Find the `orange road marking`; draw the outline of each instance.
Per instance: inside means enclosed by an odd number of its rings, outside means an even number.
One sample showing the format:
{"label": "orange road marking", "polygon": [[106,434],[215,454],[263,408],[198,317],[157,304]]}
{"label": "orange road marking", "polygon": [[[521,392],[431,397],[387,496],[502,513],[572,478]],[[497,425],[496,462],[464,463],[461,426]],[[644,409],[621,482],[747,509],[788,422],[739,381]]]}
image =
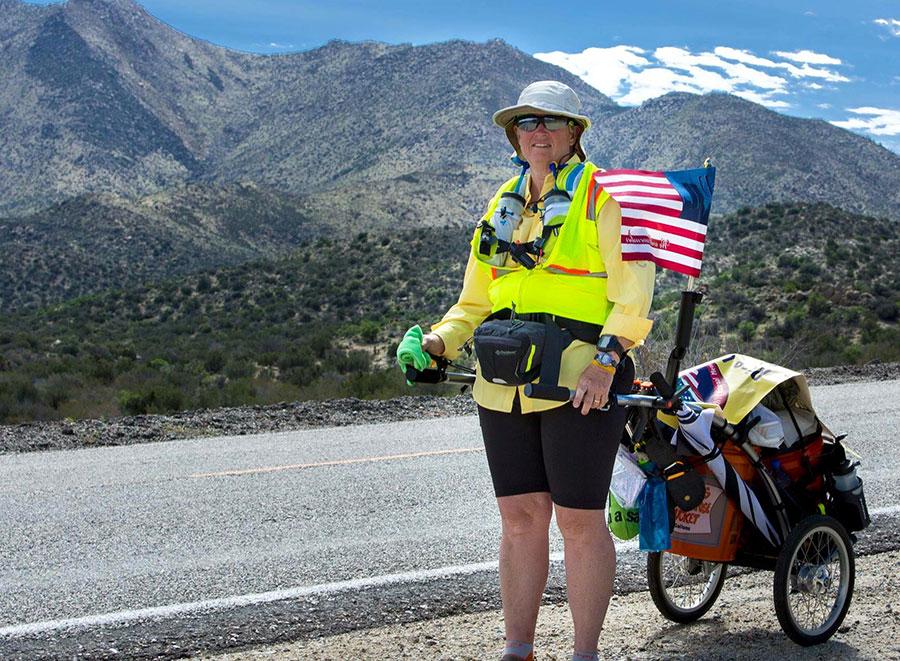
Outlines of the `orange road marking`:
{"label": "orange road marking", "polygon": [[483,446],[476,448],[464,448],[444,450],[358,458],[327,461],[321,462],[243,469],[239,469],[216,472],[191,474],[190,477],[195,478],[231,476],[304,469],[320,467],[335,466],[413,458],[475,452],[484,452]]}

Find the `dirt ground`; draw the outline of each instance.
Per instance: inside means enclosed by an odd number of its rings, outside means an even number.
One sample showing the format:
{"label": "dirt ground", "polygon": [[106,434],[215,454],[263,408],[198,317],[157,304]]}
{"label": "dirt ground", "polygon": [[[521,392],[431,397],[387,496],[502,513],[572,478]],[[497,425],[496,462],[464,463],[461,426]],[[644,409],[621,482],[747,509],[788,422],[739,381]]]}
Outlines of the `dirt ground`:
{"label": "dirt ground", "polygon": [[[900,550],[856,559],[856,584],[851,607],[839,631],[825,644],[805,649],[795,644],[781,631],[774,609],[771,571],[729,577],[712,611],[692,625],[676,625],[660,616],[646,591],[613,598],[598,653],[601,659],[788,659],[799,661],[806,659],[900,659]],[[370,630],[213,657],[222,661],[284,659],[288,660],[411,659],[460,660],[497,660],[503,643],[503,616],[495,611]],[[535,647],[536,659],[566,661],[570,658],[571,622],[566,605],[542,607]]]}

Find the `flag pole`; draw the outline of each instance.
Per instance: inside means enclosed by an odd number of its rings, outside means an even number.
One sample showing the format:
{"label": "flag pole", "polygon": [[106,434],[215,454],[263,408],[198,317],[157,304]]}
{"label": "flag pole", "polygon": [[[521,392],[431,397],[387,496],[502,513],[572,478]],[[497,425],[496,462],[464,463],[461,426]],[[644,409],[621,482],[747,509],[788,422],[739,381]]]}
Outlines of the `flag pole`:
{"label": "flag pole", "polygon": [[[685,356],[690,345],[690,339],[692,331],[696,306],[702,301],[703,294],[695,289],[696,281],[694,276],[688,276],[686,289],[682,291],[676,330],[675,344],[669,357],[666,369],[666,381],[673,386],[680,370],[681,362]],[[703,164],[703,169],[712,167],[711,158],[707,157]]]}

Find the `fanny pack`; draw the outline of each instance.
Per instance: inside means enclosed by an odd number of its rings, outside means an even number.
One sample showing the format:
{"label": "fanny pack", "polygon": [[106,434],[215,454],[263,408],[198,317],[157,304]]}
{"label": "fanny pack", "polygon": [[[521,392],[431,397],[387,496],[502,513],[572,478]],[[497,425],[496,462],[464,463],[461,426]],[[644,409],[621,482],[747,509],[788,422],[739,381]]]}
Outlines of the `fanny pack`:
{"label": "fanny pack", "polygon": [[[490,318],[475,329],[474,344],[481,376],[490,382],[503,385],[518,386],[531,383],[539,376],[541,387],[546,390],[558,387],[562,353],[578,336],[567,328],[563,329],[551,315],[529,315],[533,319],[511,318]],[[498,314],[507,314],[506,310]]]}
{"label": "fanny pack", "polygon": [[474,347],[482,377],[491,382],[504,385],[517,386],[529,383],[538,377],[546,343],[548,325],[540,322],[515,319],[494,319],[483,323],[474,331]]}

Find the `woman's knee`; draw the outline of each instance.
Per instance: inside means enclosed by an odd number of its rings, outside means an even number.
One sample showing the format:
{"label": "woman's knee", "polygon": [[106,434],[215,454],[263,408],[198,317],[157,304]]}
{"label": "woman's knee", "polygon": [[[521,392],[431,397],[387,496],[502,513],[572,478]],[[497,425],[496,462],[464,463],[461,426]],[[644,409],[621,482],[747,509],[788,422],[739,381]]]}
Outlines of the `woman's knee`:
{"label": "woman's knee", "polygon": [[529,535],[548,532],[553,509],[550,494],[545,492],[538,492],[497,498],[504,535]]}
{"label": "woman's knee", "polygon": [[609,535],[605,519],[605,511],[594,509],[581,509],[571,508],[555,505],[557,524],[565,542],[595,541]]}

